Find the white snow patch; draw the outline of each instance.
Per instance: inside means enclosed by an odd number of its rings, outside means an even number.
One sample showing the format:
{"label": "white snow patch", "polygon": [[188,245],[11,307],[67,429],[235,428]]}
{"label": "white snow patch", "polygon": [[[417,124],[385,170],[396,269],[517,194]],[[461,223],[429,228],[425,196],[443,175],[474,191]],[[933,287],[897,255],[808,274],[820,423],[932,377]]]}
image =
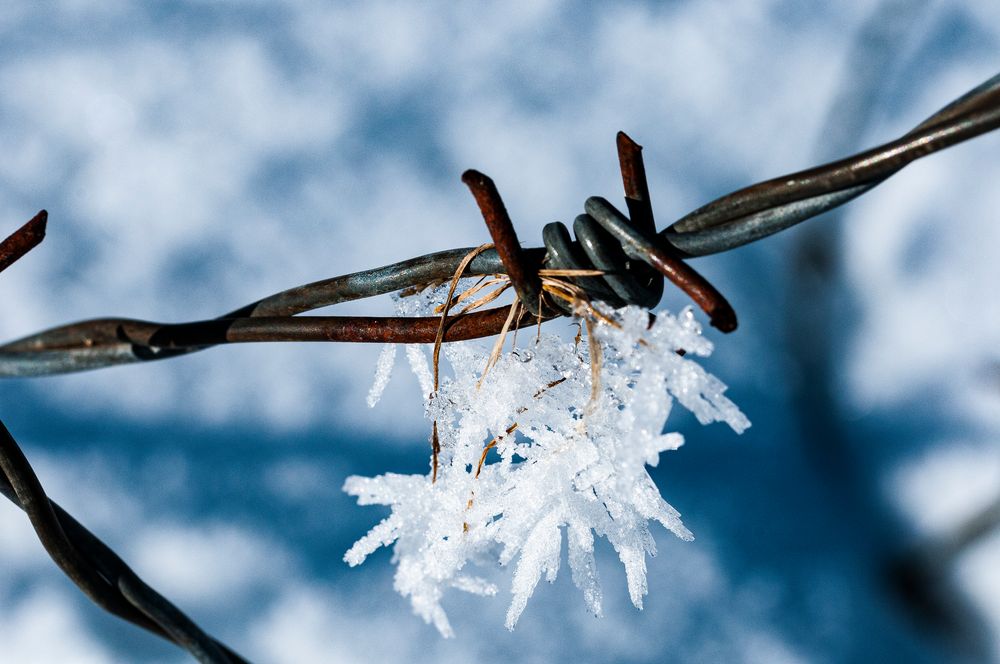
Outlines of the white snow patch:
{"label": "white snow patch", "polygon": [[890,481],[889,488],[898,504],[910,517],[917,528],[928,534],[945,531],[963,522],[1000,496],[1000,455],[994,442],[990,441],[980,445],[965,443],[943,444],[897,471]]}
{"label": "white snow patch", "polygon": [[191,526],[167,524],[146,529],[138,534],[130,555],[133,566],[148,583],[158,588],[174,600],[184,605],[224,606],[237,601],[249,591],[276,583],[290,574],[291,558],[278,544],[267,540],[261,534],[225,524]]}

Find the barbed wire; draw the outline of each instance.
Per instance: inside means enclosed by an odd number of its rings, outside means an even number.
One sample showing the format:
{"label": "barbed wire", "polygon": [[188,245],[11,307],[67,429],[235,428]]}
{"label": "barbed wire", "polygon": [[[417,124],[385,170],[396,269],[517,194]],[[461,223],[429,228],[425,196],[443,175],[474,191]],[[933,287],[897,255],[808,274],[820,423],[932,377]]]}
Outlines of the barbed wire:
{"label": "barbed wire", "polygon": [[[466,267],[465,276],[508,274],[528,311],[548,317],[567,313],[551,306],[545,313],[537,311],[537,272],[547,260],[559,265],[586,265],[576,256],[586,252],[593,266],[604,266],[604,282],[623,302],[648,303],[658,291],[647,265],[676,283],[709,313],[713,324],[728,332],[736,326],[735,314],[719,293],[680,258],[724,252],[766,237],[843,204],[873,188],[914,160],[1000,127],[1000,78],[999,74],[932,115],[911,132],[894,141],[832,163],[755,184],[722,197],[689,214],[655,235],[640,147],[623,134],[619,136],[619,154],[631,220],[600,197],[587,199],[585,224],[575,223],[580,242],[558,241],[565,229],[550,225],[545,249],[521,249],[512,225],[491,180],[471,170],[467,175],[498,248],[482,252]],[[439,322],[436,318],[296,316],[310,310],[451,278],[471,247],[425,255],[383,267],[324,280],[283,291],[212,320],[175,324],[116,318],[90,320],[55,328],[0,346],[0,376],[40,376],[172,357],[224,343],[318,341],[433,343]],[[509,312],[506,307],[450,317],[445,342],[498,334]],[[575,281],[595,299],[612,299],[593,277]],[[639,283],[639,289],[620,286],[623,279]]]}
{"label": "barbed wire", "polygon": [[[239,664],[247,662],[230,649],[209,636],[188,617],[136,575],[117,554],[55,502],[49,499],[26,457],[4,424],[0,420],[0,492],[25,512],[45,550],[66,575],[93,602],[110,613],[182,647],[199,661],[214,664]],[[43,210],[0,244],[0,273],[44,240],[48,214]]]}
{"label": "barbed wire", "polygon": [[[901,138],[835,162],[758,183],[719,198],[656,232],[640,146],[620,131],[617,142],[628,216],[602,197],[590,197],[574,223],[575,241],[562,223],[554,222],[543,229],[544,248],[523,249],[494,182],[478,171],[467,171],[462,178],[475,196],[494,244],[468,261],[463,276],[507,275],[528,315],[513,322],[521,327],[572,313],[571,309],[546,297],[538,273],[543,268],[590,271],[587,276],[567,277],[590,297],[617,306],[632,304],[653,307],[662,295],[664,277],[686,292],[722,332],[731,332],[738,326],[734,310],[717,289],[684,259],[728,251],[776,233],[846,203],[874,188],[912,161],[1000,127],[1000,78],[998,74],[937,112]],[[211,320],[172,324],[120,318],[86,320],[47,330],[0,346],[0,377],[50,375],[174,357],[227,343],[311,341],[434,343],[443,319],[435,317],[298,316],[314,309],[451,279],[473,249],[462,247],[284,290]],[[187,650],[198,661],[215,664],[236,664],[247,661],[211,637],[161,595],[144,583],[112,550],[48,497],[13,437],[0,422],[0,492],[25,511],[45,549],[67,576],[99,607]],[[443,342],[490,336],[499,333],[510,315],[510,306],[445,317]],[[0,272],[43,241],[47,218],[44,209],[0,245]]]}

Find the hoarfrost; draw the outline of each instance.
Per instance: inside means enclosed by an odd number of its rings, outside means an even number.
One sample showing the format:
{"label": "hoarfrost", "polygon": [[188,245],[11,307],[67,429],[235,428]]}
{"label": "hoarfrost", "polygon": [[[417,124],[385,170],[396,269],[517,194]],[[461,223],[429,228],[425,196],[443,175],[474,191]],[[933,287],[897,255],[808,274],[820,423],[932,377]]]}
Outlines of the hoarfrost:
{"label": "hoarfrost", "polygon": [[[487,596],[496,593],[495,585],[468,573],[467,567],[494,561],[514,567],[506,627],[513,629],[541,578],[554,582],[560,565],[564,530],[571,574],[590,612],[601,616],[601,589],[594,553],[594,536],[607,538],[625,567],[629,596],[639,609],[647,592],[646,557],[657,552],[649,524],[654,520],[683,540],[693,539],[677,512],[661,496],[645,467],[657,465],[660,453],[678,448],[684,441],[679,433],[662,433],[674,399],[693,412],[701,423],[724,422],[740,433],[750,422],[724,394],[726,386],[689,358],[710,355],[712,348],[689,308],[676,315],[630,307],[615,311],[596,304],[603,321],[593,325],[593,340],[583,337],[577,344],[546,332],[501,355],[483,378],[491,346],[477,341],[444,344],[442,356],[452,372],[442,376],[436,395],[426,351],[418,346],[406,346],[408,360],[420,383],[428,418],[437,422],[441,449],[436,483],[427,475],[387,474],[372,478],[349,477],[343,489],[362,505],[388,505],[392,513],[357,542],[344,557],[354,567],[381,546],[394,546],[395,589],[410,600],[415,613],[448,637],[453,633],[440,601],[450,587]],[[433,307],[443,299],[441,288],[410,298],[397,298],[397,310],[406,315],[433,315]],[[386,350],[380,358],[373,394],[379,394],[387,379],[394,351]],[[600,343],[599,386],[592,387],[591,343]]]}
{"label": "hoarfrost", "polygon": [[367,404],[370,408],[374,408],[379,401],[390,379],[395,360],[396,352],[396,343],[391,343],[385,345],[378,359],[374,381],[367,397]]}

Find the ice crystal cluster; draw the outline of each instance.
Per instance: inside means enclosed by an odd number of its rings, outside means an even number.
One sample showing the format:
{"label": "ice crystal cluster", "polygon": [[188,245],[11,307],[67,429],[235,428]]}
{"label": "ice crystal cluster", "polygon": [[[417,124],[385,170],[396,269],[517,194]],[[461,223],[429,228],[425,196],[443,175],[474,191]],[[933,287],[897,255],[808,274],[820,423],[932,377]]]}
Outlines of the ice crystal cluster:
{"label": "ice crystal cluster", "polygon": [[[750,422],[724,394],[726,386],[690,358],[708,355],[712,349],[689,308],[678,315],[628,307],[615,311],[602,309],[610,322],[594,322],[592,338],[565,339],[556,334],[523,329],[515,349],[502,353],[483,378],[491,344],[477,341],[443,344],[441,384],[434,394],[429,347],[407,346],[407,357],[421,384],[427,418],[437,422],[441,449],[437,477],[388,473],[374,478],[351,476],[343,488],[362,505],[386,505],[392,513],[346,551],[345,561],[355,567],[381,546],[394,547],[395,589],[410,600],[414,611],[447,637],[453,633],[440,601],[450,588],[491,596],[498,588],[475,574],[478,565],[512,566],[512,599],[506,618],[507,629],[513,629],[541,577],[553,582],[559,569],[564,532],[570,573],[590,612],[601,615],[602,592],[594,555],[595,537],[606,537],[624,565],[630,599],[640,610],[646,590],[646,556],[657,552],[649,523],[654,520],[683,540],[693,539],[676,510],[663,499],[645,467],[657,465],[660,453],[681,446],[682,435],[662,432],[675,399],[705,424],[720,420],[741,433]],[[403,315],[428,315],[442,291],[434,290],[396,301]],[[387,345],[380,359],[369,403],[375,404],[390,374],[396,349]],[[599,344],[599,361],[591,363],[592,344]],[[483,464],[484,447],[495,441]]]}

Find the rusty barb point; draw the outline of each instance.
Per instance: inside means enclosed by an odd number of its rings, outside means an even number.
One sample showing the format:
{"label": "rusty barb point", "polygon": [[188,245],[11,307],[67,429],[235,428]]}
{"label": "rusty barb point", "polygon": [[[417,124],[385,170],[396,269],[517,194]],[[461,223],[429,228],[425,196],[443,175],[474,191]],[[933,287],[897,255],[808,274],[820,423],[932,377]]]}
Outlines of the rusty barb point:
{"label": "rusty barb point", "polygon": [[44,240],[48,215],[45,210],[41,210],[30,220],[20,228],[0,243],[0,273],[5,270]]}
{"label": "rusty barb point", "polygon": [[510,218],[500,195],[492,179],[478,171],[469,169],[462,176],[462,180],[471,191],[481,211],[495,248],[522,305],[536,317],[542,315],[540,306],[542,295],[541,281],[537,272],[528,265]]}

